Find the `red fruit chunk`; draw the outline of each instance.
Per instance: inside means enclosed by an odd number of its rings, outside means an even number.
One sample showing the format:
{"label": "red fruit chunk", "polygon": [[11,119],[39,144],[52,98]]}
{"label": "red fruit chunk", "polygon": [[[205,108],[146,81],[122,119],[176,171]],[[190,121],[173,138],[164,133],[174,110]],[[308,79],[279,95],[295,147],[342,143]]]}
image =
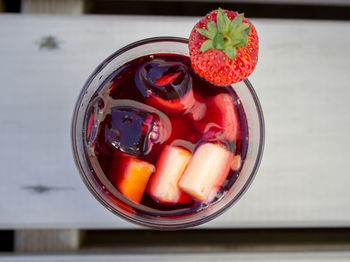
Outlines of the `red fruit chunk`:
{"label": "red fruit chunk", "polygon": [[181,191],[178,186],[178,182],[182,175],[192,155],[191,152],[183,148],[175,146],[166,146],[163,150],[158,161],[156,166],[156,170],[155,174],[151,178],[147,190],[148,194],[154,199],[159,202],[169,204],[184,203],[188,203],[193,201]]}
{"label": "red fruit chunk", "polygon": [[238,119],[238,114],[233,99],[230,95],[225,93],[222,93],[217,95],[208,101],[207,106],[208,110],[204,118],[200,121],[195,124],[199,131],[203,133],[205,138],[211,138],[224,139],[230,141],[236,141],[237,139],[240,128],[240,125]]}
{"label": "red fruit chunk", "polygon": [[147,99],[147,103],[161,110],[163,110],[170,113],[182,113],[187,111],[192,108],[195,102],[195,100],[193,96],[193,92],[194,91],[190,90],[182,97],[177,99],[167,100],[158,96],[152,96],[148,98]]}
{"label": "red fruit chunk", "polygon": [[155,84],[159,86],[164,86],[169,84],[176,80],[176,79],[181,73],[179,72],[177,73],[176,73],[165,75],[161,77],[155,81]]}
{"label": "red fruit chunk", "polygon": [[227,149],[219,145],[211,143],[205,143],[200,145],[194,153],[186,169],[179,182],[179,187],[185,192],[201,202],[208,203],[212,201],[216,196],[229,172],[233,156]]}
{"label": "red fruit chunk", "polygon": [[132,201],[136,203],[140,203],[141,201],[151,174],[155,171],[155,166],[145,161],[130,157],[121,159],[123,161],[117,161],[112,168],[111,181],[122,194],[126,197]]}

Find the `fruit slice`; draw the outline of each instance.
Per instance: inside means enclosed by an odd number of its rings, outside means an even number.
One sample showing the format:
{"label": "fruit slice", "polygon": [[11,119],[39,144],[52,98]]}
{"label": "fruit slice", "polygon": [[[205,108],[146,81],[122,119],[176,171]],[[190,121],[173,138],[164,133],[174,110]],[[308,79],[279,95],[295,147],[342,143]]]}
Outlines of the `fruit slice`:
{"label": "fruit slice", "polygon": [[[140,203],[144,193],[151,174],[155,171],[155,166],[145,161],[140,160],[135,158],[127,157],[123,163],[121,168],[121,174],[114,174],[118,176],[115,183],[116,188],[126,197],[132,201],[138,203]],[[118,170],[120,170],[119,168],[115,168],[114,170],[119,173]]]}
{"label": "fruit slice", "polygon": [[222,93],[217,95],[207,102],[207,107],[208,109],[205,117],[200,121],[196,122],[196,127],[203,133],[205,138],[209,139],[213,137],[210,136],[215,136],[215,138],[228,140],[229,141],[233,141],[237,140],[239,133],[240,128],[238,118],[238,113],[237,113],[233,99],[228,93]]}
{"label": "fruit slice", "polygon": [[172,73],[165,75],[162,76],[155,81],[155,84],[158,86],[164,86],[170,84],[176,80],[181,74],[182,73],[178,72],[176,73]]}
{"label": "fruit slice", "polygon": [[179,182],[179,187],[185,192],[200,201],[207,203],[213,201],[229,172],[233,156],[231,152],[219,145],[211,143],[204,143],[198,147]]}
{"label": "fruit slice", "polygon": [[195,102],[193,95],[193,91],[189,90],[183,97],[176,99],[168,100],[158,96],[152,96],[148,98],[147,99],[147,103],[161,110],[164,110],[170,113],[180,113],[188,111],[192,108]]}
{"label": "fruit slice", "polygon": [[148,194],[154,199],[160,202],[169,204],[182,203],[187,203],[191,201],[191,198],[187,197],[178,187],[178,182],[191,158],[192,154],[191,152],[181,147],[175,146],[171,146],[167,145],[163,150],[158,161],[156,166],[156,170],[155,174],[151,178],[147,190]]}

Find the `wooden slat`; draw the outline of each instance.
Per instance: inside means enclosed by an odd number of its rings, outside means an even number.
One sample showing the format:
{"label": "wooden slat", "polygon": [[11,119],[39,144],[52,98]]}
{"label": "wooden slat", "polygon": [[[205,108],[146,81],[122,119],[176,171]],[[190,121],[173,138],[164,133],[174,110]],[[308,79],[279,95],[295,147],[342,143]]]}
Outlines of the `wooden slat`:
{"label": "wooden slat", "polygon": [[[197,19],[173,17],[89,16],[84,17],[0,15],[0,76],[1,82],[0,131],[0,228],[134,228],[135,226],[116,217],[100,205],[90,194],[81,181],[73,162],[70,141],[70,125],[74,104],[81,88],[88,76],[101,61],[117,49],[131,42],[151,36],[171,35],[187,37]],[[350,156],[350,122],[348,101],[350,96],[349,79],[350,57],[350,22],[336,22],[272,20],[255,19],[255,23],[260,36],[260,62],[250,79],[260,98],[266,121],[266,144],[263,160],[257,176],[249,190],[237,204],[222,216],[203,226],[207,228],[276,227],[327,227],[350,226],[350,178],[348,164]]]}
{"label": "wooden slat", "polygon": [[75,15],[84,13],[85,5],[86,0],[21,0],[21,13],[40,14],[73,14]]}
{"label": "wooden slat", "polygon": [[[336,5],[345,6],[350,5],[350,2],[347,0],[225,0],[221,2],[230,3],[241,3],[262,4],[286,4],[311,5]],[[192,0],[192,2],[208,2],[206,3],[215,2],[212,0]],[[173,1],[171,0],[156,0],[154,1],[162,2]],[[185,0],[180,0],[177,2],[183,2],[187,0]],[[143,0],[132,0],[135,1],[145,1]],[[116,2],[119,0],[113,0]],[[98,3],[98,0],[94,0],[97,1]]]}
{"label": "wooden slat", "polygon": [[80,246],[80,241],[81,239],[79,230],[70,229],[70,230],[35,230],[16,230],[14,237],[14,251],[17,253],[45,253],[72,252],[77,250]]}
{"label": "wooden slat", "polygon": [[94,261],[105,262],[111,262],[118,261],[122,262],[126,261],[163,262],[177,261],[186,262],[201,261],[205,262],[208,261],[229,262],[233,261],[256,262],[256,261],[263,262],[283,261],[284,262],[318,262],[323,261],[331,262],[335,261],[340,262],[348,262],[350,259],[350,252],[299,252],[295,253],[287,252],[260,252],[242,253],[236,252],[238,253],[192,254],[191,253],[185,254],[127,254],[101,255],[66,255],[46,256],[48,255],[40,256],[8,256],[0,257],[0,262],[39,262],[43,261],[48,262],[90,262]]}

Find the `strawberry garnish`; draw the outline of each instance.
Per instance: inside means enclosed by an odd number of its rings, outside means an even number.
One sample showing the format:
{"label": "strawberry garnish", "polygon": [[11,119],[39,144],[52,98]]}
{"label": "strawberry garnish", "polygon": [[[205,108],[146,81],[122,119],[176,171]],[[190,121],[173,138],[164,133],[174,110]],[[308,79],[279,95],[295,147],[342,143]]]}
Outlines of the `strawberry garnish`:
{"label": "strawberry garnish", "polygon": [[248,77],[255,68],[258,58],[258,38],[257,33],[252,23],[240,13],[219,9],[210,13],[198,22],[192,30],[189,40],[189,48],[192,65],[194,69],[200,76],[213,83],[221,86],[228,85],[241,81]]}

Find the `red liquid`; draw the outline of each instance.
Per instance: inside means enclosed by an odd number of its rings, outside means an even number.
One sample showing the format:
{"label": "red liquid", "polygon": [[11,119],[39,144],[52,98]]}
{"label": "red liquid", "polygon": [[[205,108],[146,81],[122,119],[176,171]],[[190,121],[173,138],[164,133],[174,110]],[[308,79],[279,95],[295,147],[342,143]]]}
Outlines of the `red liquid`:
{"label": "red liquid", "polygon": [[[193,152],[197,146],[205,141],[217,143],[223,146],[235,155],[240,155],[243,163],[245,158],[248,142],[247,125],[244,111],[235,92],[229,87],[217,87],[202,79],[193,72],[188,57],[170,54],[154,54],[156,55],[141,57],[129,62],[118,69],[100,86],[91,100],[86,119],[86,135],[88,151],[91,158],[96,159],[104,174],[113,184],[117,180],[114,168],[122,165],[126,155],[130,155],[134,158],[143,160],[156,166],[160,154],[166,145],[175,144]],[[222,118],[217,111],[213,110],[211,102],[215,96],[222,93],[229,94],[233,99],[238,117],[238,123],[239,129],[234,141],[230,141],[216,126],[215,121]],[[150,209],[149,214],[157,214],[157,211],[168,211],[170,215],[191,213],[208,205],[193,199],[188,203],[165,204],[157,201],[145,192],[140,203]],[[221,198],[232,185],[239,174],[239,170],[233,171],[231,170],[213,202]],[[178,103],[167,103],[167,101],[178,101],[180,97],[185,97]],[[210,129],[206,127],[212,119],[214,123]],[[163,99],[159,100],[151,100],[154,95]],[[150,80],[151,84],[142,80],[143,78]],[[156,132],[160,129],[166,133]],[[169,81],[173,85],[166,85]],[[162,61],[158,63],[153,60]],[[169,121],[167,124],[160,124]],[[151,92],[147,91],[151,87]],[[186,108],[187,104],[191,105]]]}

